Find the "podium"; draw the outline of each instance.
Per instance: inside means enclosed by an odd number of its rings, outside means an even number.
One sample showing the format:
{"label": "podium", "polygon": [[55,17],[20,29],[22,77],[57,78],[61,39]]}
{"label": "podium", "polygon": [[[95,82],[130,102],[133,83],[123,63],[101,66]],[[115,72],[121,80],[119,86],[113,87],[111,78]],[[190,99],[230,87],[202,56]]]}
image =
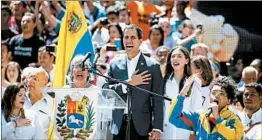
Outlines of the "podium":
{"label": "podium", "polygon": [[60,139],[75,139],[79,138],[84,139],[107,139],[107,133],[109,128],[108,126],[112,119],[112,111],[118,109],[124,109],[128,106],[117,93],[112,90],[108,89],[100,89],[94,86],[87,88],[51,88],[45,91],[47,93],[51,93],[55,94],[54,111],[54,118],[51,119],[54,121],[54,131],[56,136]]}

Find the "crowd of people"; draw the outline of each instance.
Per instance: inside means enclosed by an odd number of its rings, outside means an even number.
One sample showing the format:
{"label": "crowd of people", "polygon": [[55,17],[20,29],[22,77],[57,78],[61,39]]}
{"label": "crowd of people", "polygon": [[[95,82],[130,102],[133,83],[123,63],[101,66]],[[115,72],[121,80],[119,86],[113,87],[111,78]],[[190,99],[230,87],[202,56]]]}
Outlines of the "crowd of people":
{"label": "crowd of people", "polygon": [[[127,104],[131,105],[130,109],[117,109],[112,112],[112,118],[108,139],[122,140],[130,136],[131,139],[150,139],[155,140],[164,139],[262,139],[262,114],[261,110],[262,104],[262,61],[260,57],[248,62],[243,56],[233,57],[239,45],[237,32],[228,24],[224,26],[223,20],[219,16],[216,24],[206,16],[200,14],[194,7],[194,1],[181,1],[165,0],[160,3],[148,0],[136,1],[97,1],[89,0],[79,2],[88,24],[88,32],[90,32],[95,55],[94,62],[83,65],[84,56],[78,55],[71,60],[69,75],[67,77],[68,84],[62,88],[85,88],[90,89],[97,88],[110,89],[116,92]],[[2,101],[1,105],[2,117],[2,139],[52,139],[51,135],[54,112],[53,108],[55,100],[53,95],[48,94],[44,89],[52,87],[55,76],[56,49],[58,42],[59,31],[66,9],[66,1],[46,1],[42,0],[36,1],[26,0],[28,1],[1,1],[1,65]],[[125,81],[129,84],[171,98],[172,102],[163,99],[106,79],[92,74],[88,71],[93,66],[98,72],[113,78]],[[221,63],[228,63],[226,71],[222,68]],[[215,27],[211,28],[207,23],[211,23]],[[74,133],[63,134],[67,137]],[[127,113],[132,112],[130,117]],[[95,139],[94,134],[91,139]]]}

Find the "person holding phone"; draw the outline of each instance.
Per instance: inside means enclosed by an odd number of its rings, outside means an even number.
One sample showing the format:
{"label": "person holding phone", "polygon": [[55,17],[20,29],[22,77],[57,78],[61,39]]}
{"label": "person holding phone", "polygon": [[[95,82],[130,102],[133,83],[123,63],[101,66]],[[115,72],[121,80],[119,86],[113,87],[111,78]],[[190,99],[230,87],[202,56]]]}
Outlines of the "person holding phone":
{"label": "person holding phone", "polygon": [[122,38],[123,40],[123,34],[122,29],[119,24],[110,24],[108,25],[109,35],[109,40],[107,44],[101,48],[100,53],[100,57],[102,57],[107,58],[106,62],[109,63],[112,58],[116,55],[117,51],[125,49],[123,47],[123,43]]}

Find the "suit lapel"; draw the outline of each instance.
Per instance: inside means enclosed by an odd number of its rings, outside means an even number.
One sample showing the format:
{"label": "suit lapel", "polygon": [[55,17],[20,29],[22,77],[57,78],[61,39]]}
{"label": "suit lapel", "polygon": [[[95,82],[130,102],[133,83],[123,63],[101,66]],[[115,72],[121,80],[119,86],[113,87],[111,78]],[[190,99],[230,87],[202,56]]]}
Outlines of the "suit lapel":
{"label": "suit lapel", "polygon": [[146,70],[147,70],[146,63],[145,59],[142,53],[141,54],[138,60],[136,68],[136,72],[138,70],[140,71],[137,73],[140,73]]}

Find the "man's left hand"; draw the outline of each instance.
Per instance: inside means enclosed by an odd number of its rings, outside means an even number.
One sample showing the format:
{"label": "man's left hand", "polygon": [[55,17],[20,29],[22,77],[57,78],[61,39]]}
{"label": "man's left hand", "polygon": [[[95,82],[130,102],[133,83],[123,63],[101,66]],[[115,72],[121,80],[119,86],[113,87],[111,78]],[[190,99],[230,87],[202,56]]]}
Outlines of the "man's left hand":
{"label": "man's left hand", "polygon": [[155,130],[152,131],[148,133],[149,137],[149,140],[160,140],[161,136],[161,133],[158,131],[153,131]]}

